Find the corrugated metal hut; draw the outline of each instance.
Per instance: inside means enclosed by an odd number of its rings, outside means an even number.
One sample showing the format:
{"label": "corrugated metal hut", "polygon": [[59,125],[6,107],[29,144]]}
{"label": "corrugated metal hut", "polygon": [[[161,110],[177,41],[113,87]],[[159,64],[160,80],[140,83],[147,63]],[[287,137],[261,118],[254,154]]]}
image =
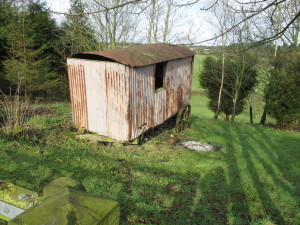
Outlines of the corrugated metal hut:
{"label": "corrugated metal hut", "polygon": [[162,123],[179,112],[182,107],[189,104],[191,88],[193,61],[194,52],[184,47],[167,44],[154,44],[150,45],[144,45],[121,49],[90,52],[85,52],[77,54],[67,60],[73,120],[77,126],[85,128],[89,131],[121,141],[131,141],[137,138],[145,131]]}

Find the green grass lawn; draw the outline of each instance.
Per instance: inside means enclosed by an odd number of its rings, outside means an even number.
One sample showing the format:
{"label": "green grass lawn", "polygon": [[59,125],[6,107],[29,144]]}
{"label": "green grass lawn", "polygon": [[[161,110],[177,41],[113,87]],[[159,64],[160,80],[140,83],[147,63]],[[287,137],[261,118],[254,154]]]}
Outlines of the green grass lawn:
{"label": "green grass lawn", "polygon": [[198,54],[194,56],[194,64],[193,71],[192,86],[192,90],[195,92],[199,91],[203,91],[204,90],[200,87],[199,83],[199,81],[198,77],[201,70],[201,65],[203,64],[201,64],[205,57],[204,55],[200,55]]}
{"label": "green grass lawn", "polygon": [[[193,96],[192,101],[193,109],[190,129],[174,137],[171,136],[172,130],[167,131],[140,146],[111,147],[102,145],[96,146],[83,141],[77,141],[67,135],[71,125],[70,118],[64,116],[70,109],[68,103],[49,104],[42,107],[54,110],[58,109],[57,116],[39,116],[31,120],[36,128],[29,137],[14,139],[0,135],[0,176],[2,180],[9,181],[26,188],[41,192],[43,187],[56,178],[63,176],[70,176],[82,182],[89,192],[118,201],[121,205],[121,224],[265,224],[268,220],[278,224],[299,224],[300,220],[299,209],[299,192],[300,188],[299,177],[299,151],[300,137],[298,133],[280,131],[255,125],[251,126],[245,124],[211,120],[211,113],[205,106],[207,99],[203,96]],[[212,143],[221,147],[220,152],[210,153],[196,153],[180,147],[177,141],[189,139]]]}
{"label": "green grass lawn", "polygon": [[[194,80],[192,89],[198,91],[191,97],[192,115],[189,129],[177,135],[173,130],[168,130],[140,146],[109,146],[92,144],[87,142],[74,140],[70,134],[72,123],[67,113],[71,111],[69,102],[40,104],[42,114],[30,120],[31,132],[27,137],[13,139],[0,133],[0,179],[12,182],[25,188],[40,192],[46,184],[61,176],[69,176],[82,182],[88,192],[118,201],[121,206],[121,224],[161,224],[165,225],[224,224],[272,224],[300,224],[300,213],[299,209],[300,199],[300,134],[295,132],[286,132],[257,125],[248,125],[249,121],[247,111],[237,117],[237,123],[224,122],[222,115],[218,121],[211,119],[214,115],[207,107],[208,100],[201,88],[196,86],[199,82]],[[220,151],[211,153],[198,153],[182,148],[177,142],[187,139],[210,143],[221,147]],[[260,108],[260,103],[254,102]]]}

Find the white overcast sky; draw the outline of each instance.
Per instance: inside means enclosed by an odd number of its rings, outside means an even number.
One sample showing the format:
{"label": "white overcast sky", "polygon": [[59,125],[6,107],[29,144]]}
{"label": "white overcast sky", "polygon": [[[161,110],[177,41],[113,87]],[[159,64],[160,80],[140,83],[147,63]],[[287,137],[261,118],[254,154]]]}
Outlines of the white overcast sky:
{"label": "white overcast sky", "polygon": [[[212,23],[213,18],[212,14],[204,11],[200,11],[198,7],[200,7],[195,5],[184,9],[186,10],[186,17],[182,19],[182,25],[176,30],[181,33],[181,34],[185,32],[189,32],[191,24],[190,20],[191,21],[193,21],[193,32],[191,36],[193,37],[193,41],[200,41],[205,40],[211,38],[215,35],[216,32]],[[68,0],[46,0],[48,7],[50,7],[53,11],[60,12],[67,12],[69,7],[70,7],[70,4]],[[63,20],[64,16],[56,14],[52,14],[53,17],[59,22]],[[209,43],[202,43],[206,45],[212,44],[211,43],[211,42]]]}

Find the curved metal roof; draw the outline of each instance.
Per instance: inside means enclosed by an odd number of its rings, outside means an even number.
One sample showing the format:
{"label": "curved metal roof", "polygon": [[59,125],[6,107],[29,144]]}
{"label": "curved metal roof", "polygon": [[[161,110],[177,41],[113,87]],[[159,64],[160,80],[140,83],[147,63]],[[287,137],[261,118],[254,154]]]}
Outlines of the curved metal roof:
{"label": "curved metal roof", "polygon": [[185,47],[174,45],[162,43],[157,44],[143,45],[126,48],[112,50],[108,50],[88,52],[84,52],[74,55],[73,58],[78,58],[109,61],[115,61],[125,65],[135,67],[139,67],[157,63],[161,62],[190,57],[196,54],[194,52]]}

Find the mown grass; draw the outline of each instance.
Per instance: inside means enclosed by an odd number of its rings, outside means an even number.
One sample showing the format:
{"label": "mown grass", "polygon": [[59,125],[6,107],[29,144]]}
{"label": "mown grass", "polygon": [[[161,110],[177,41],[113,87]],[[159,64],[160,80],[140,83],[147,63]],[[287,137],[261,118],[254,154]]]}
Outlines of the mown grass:
{"label": "mown grass", "polygon": [[[8,181],[29,189],[41,192],[44,186],[56,178],[63,176],[69,176],[82,182],[88,192],[118,201],[121,206],[121,224],[179,224],[265,224],[269,222],[276,224],[300,224],[300,166],[299,159],[300,133],[282,131],[255,125],[248,125],[248,113],[237,117],[237,123],[226,122],[221,119],[217,121],[212,119],[213,114],[207,107],[208,100],[199,87],[199,92],[192,96],[192,116],[189,129],[177,135],[173,130],[168,130],[151,139],[141,146],[109,146],[92,144],[85,141],[74,140],[70,132],[72,124],[69,114],[71,105],[67,102],[40,104],[41,114],[30,120],[32,129],[26,138],[11,138],[0,133],[0,179]],[[197,153],[181,147],[178,143],[187,139],[210,143],[220,146],[220,151],[209,153]]]}
{"label": "mown grass", "polygon": [[[89,192],[118,201],[121,205],[121,224],[262,224],[271,221],[277,224],[299,224],[300,220],[298,207],[300,186],[299,181],[299,149],[300,137],[298,133],[287,132],[256,126],[211,120],[205,117],[209,114],[193,111],[190,129],[174,137],[171,136],[172,130],[166,132],[152,139],[141,146],[110,147],[101,145],[97,146],[83,141],[78,141],[66,135],[71,127],[70,119],[63,114],[55,116],[39,116],[32,120],[36,127],[31,136],[18,139],[9,138],[3,135],[0,136],[0,178],[27,188],[41,192],[43,187],[54,179],[63,176],[70,176],[82,182]],[[184,139],[189,139],[212,143],[221,147],[220,152],[210,153],[196,153],[180,147],[177,142]],[[63,112],[68,112],[69,106],[65,104],[55,104],[59,108],[64,108]]]}
{"label": "mown grass", "polygon": [[200,86],[198,76],[199,78],[199,74],[202,68],[202,61],[206,58],[204,57],[206,56],[197,54],[197,55],[194,56],[194,65],[193,70],[192,87],[192,91],[196,92],[203,91],[203,90]]}

